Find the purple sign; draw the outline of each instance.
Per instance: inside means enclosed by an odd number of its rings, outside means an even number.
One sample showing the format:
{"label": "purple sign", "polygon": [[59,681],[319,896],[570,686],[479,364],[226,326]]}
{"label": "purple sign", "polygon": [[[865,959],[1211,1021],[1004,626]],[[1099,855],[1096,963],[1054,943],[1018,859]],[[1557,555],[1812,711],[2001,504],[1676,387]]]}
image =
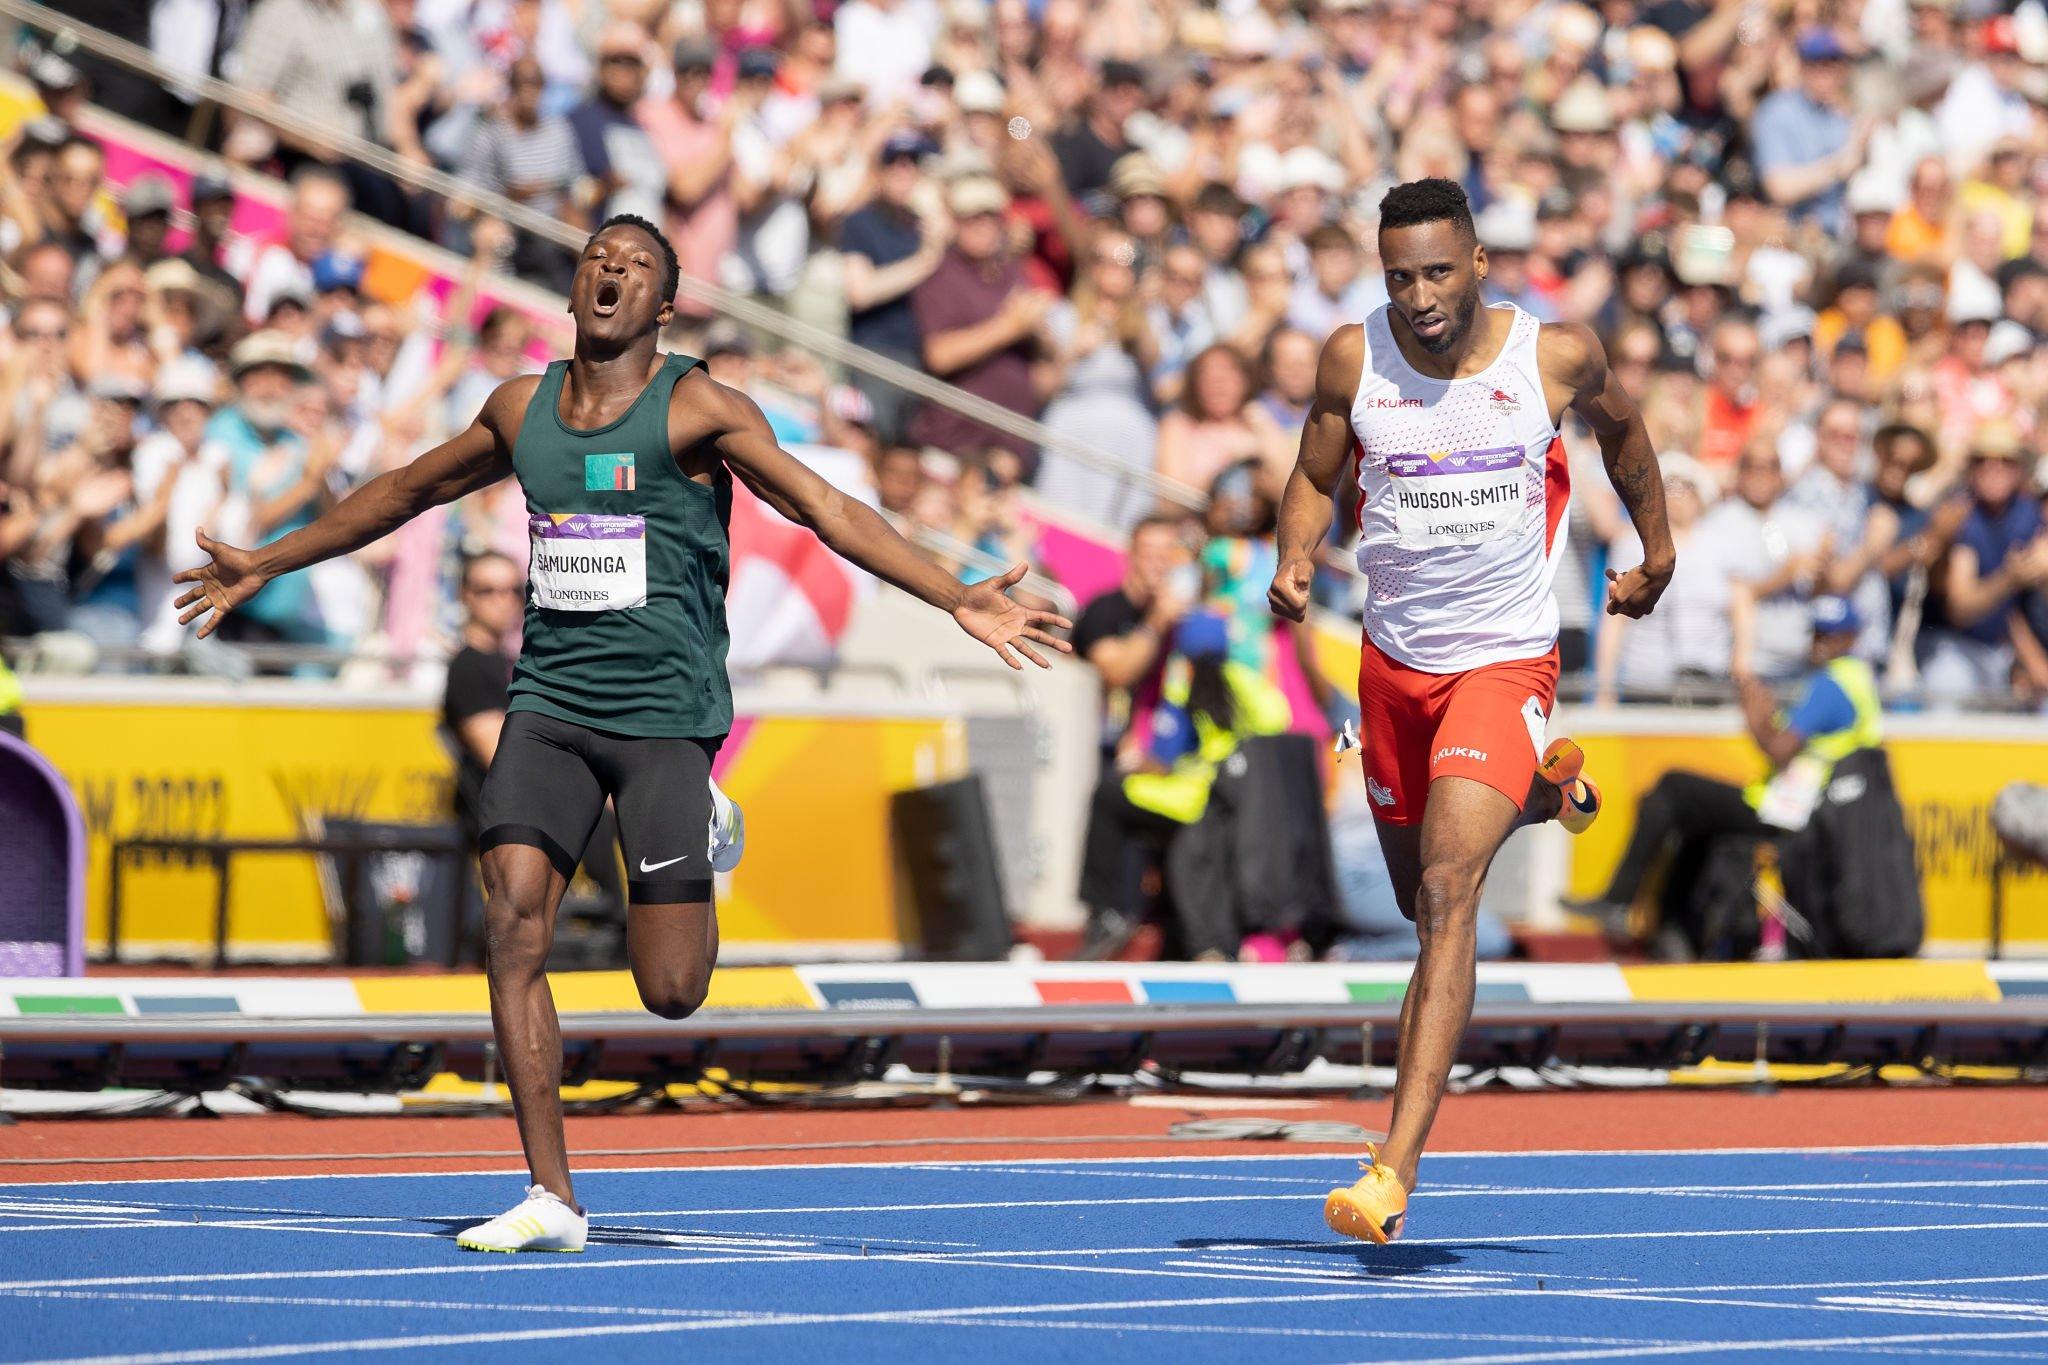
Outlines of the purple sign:
{"label": "purple sign", "polygon": [[566,514],[559,519],[549,514],[533,514],[528,517],[531,532],[536,538],[599,541],[620,540],[638,540],[644,538],[644,518],[634,515],[578,514]]}
{"label": "purple sign", "polygon": [[1388,454],[1385,458],[1388,473],[1395,477],[1404,478],[1498,472],[1519,466],[1525,458],[1525,450],[1518,445],[1475,451]]}

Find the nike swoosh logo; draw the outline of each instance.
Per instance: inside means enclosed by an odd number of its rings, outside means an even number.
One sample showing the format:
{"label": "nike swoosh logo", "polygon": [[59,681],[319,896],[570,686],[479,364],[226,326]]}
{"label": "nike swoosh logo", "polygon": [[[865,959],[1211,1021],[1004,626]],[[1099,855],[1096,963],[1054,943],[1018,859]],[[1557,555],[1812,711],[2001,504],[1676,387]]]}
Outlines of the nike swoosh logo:
{"label": "nike swoosh logo", "polygon": [[643,856],[639,864],[639,870],[643,872],[652,872],[687,859],[688,855],[678,855],[680,856],[659,863],[649,864]]}

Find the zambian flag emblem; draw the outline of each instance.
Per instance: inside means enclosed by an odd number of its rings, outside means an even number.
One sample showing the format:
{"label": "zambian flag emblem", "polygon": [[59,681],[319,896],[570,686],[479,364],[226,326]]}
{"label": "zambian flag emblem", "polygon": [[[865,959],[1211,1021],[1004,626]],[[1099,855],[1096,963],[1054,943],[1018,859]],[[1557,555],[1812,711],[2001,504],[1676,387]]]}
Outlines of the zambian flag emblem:
{"label": "zambian flag emblem", "polygon": [[585,455],[585,491],[633,491],[635,487],[634,455],[630,452]]}

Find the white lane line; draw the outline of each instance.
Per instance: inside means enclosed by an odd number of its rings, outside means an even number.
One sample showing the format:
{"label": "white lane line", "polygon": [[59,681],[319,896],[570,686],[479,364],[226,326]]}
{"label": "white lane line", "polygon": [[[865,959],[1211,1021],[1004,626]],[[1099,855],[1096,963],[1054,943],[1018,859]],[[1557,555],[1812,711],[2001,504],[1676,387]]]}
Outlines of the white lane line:
{"label": "white lane line", "polygon": [[[734,1310],[699,1308],[664,1308],[617,1305],[566,1305],[511,1302],[482,1302],[342,1297],[203,1294],[117,1290],[20,1290],[0,1292],[16,1298],[101,1302],[124,1301],[274,1307],[323,1307],[416,1310],[424,1311],[557,1313],[583,1316],[626,1315],[668,1319],[741,1316]],[[773,1316],[765,1312],[753,1316]]]}
{"label": "white lane line", "polygon": [[1350,1329],[1246,1326],[1181,1323],[1102,1322],[1077,1319],[1057,1320],[977,1318],[957,1321],[937,1315],[929,1320],[936,1325],[1077,1329],[1117,1332],[1190,1333],[1198,1334],[1338,1338],[1370,1337],[1432,1341],[1464,1341],[1532,1344],[1638,1346],[1672,1344],[1665,1338],[1584,1337],[1531,1334],[1496,1334],[1440,1331],[1408,1331],[1371,1327]]}
{"label": "white lane line", "polygon": [[1825,1227],[1735,1229],[1723,1228],[1670,1231],[1526,1234],[1495,1232],[1459,1237],[1402,1240],[1403,1245],[1459,1246],[1479,1241],[1494,1243],[1537,1243],[1616,1240],[1647,1240],[1779,1236],[1815,1236],[1977,1231],[2000,1229],[2048,1229],[2048,1221],[2018,1220],[2005,1222]]}
{"label": "white lane line", "polygon": [[586,1325],[564,1328],[269,1344],[252,1347],[51,1359],[30,1365],[173,1365],[206,1360],[270,1358],[340,1352],[396,1350],[550,1340],[577,1337],[642,1335],[739,1327],[771,1327],[932,1321],[946,1323],[988,1316],[1025,1316],[1046,1313],[1127,1312],[1158,1308],[1229,1307],[1257,1304],[1292,1305],[1358,1299],[1358,1294],[1334,1293],[1274,1298],[1270,1296],[1235,1296],[1025,1305],[999,1305],[938,1310],[924,1309],[838,1314],[785,1314],[739,1317],[726,1316],[689,1321]]}
{"label": "white lane line", "polygon": [[1960,1299],[1942,1296],[1827,1296],[1819,1300],[1821,1304],[1918,1312],[1954,1313],[1975,1316],[2000,1316],[2048,1320],[2048,1304],[2010,1300]]}
{"label": "white lane line", "polygon": [[[979,1166],[960,1165],[951,1167],[932,1167],[936,1170],[950,1170],[963,1174],[1005,1174],[1025,1176],[1060,1176],[1240,1183],[1284,1184],[1309,1189],[1319,1189],[1326,1186],[1327,1180],[1315,1177],[1291,1177],[1156,1171],[1115,1171],[1080,1168],[1037,1168],[1021,1166]],[[1346,1158],[1331,1158],[1333,1164],[1342,1164]]]}
{"label": "white lane line", "polygon": [[[1782,1338],[1766,1340],[1716,1340],[1563,1352],[1523,1353],[1434,1358],[1430,1365],[1536,1365],[1541,1362],[1601,1359],[1635,1356],[1667,1356],[1727,1352],[1777,1351],[1782,1352],[1833,1350],[2015,1340],[2037,1340],[2048,1336],[2048,1331],[2021,1332],[1931,1333],[1884,1336],[1845,1336],[1829,1338]],[[1377,1361],[1358,1362],[1358,1365],[1382,1365]]]}
{"label": "white lane line", "polygon": [[[1912,1164],[1931,1164],[1944,1154],[1980,1152],[2048,1152],[2048,1142],[2036,1141],[1930,1145],[1921,1139],[1889,1144],[1801,1147],[1738,1147],[1628,1150],[1596,1149],[1547,1149],[1532,1151],[1445,1151],[1426,1154],[1422,1161],[1432,1168],[1442,1161],[1518,1161],[1547,1158],[1593,1158],[1609,1160],[1680,1158],[1691,1160],[1762,1156],[1798,1157],[1912,1153],[1922,1159]],[[894,1172],[941,1171],[960,1166],[1156,1165],[1161,1163],[1294,1162],[1340,1163],[1345,1158],[1324,1153],[1259,1152],[1204,1155],[1014,1158],[992,1158],[985,1164],[966,1159],[924,1162],[876,1161],[799,1165],[789,1162],[662,1166],[589,1167],[578,1175],[619,1174],[637,1175],[767,1171],[808,1172],[872,1169]],[[292,1180],[425,1179],[504,1176],[518,1172],[517,1166],[504,1166],[436,1172],[329,1171],[196,1177],[170,1176],[110,1180],[104,1177],[0,1184],[0,1189],[29,1191],[80,1186],[237,1183]],[[393,1161],[425,1159],[394,1153]],[[323,1154],[310,1152],[304,1159],[316,1163]],[[518,1153],[510,1153],[502,1161],[519,1162]],[[1161,1134],[1161,1145],[1175,1141]]]}

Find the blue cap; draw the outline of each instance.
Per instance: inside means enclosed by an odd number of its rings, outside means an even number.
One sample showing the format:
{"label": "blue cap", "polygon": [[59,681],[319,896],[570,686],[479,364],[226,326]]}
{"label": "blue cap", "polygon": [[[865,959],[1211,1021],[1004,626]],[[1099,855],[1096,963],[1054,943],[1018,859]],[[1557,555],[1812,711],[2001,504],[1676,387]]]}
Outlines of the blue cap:
{"label": "blue cap", "polygon": [[330,251],[315,259],[311,271],[313,286],[316,292],[322,293],[341,288],[355,289],[360,287],[364,271],[362,262],[355,257]]}
{"label": "blue cap", "polygon": [[1813,632],[1815,636],[1859,633],[1862,628],[1862,620],[1854,605],[1846,598],[1838,596],[1825,596],[1815,600],[1813,607]]}
{"label": "blue cap", "polygon": [[1845,60],[1851,55],[1831,27],[1808,27],[1799,34],[1796,45],[1797,55],[1803,62],[1819,62]]}
{"label": "blue cap", "polygon": [[778,72],[780,63],[778,55],[773,49],[755,46],[747,48],[740,53],[737,64],[737,76],[742,79],[760,79],[773,78]]}
{"label": "blue cap", "polygon": [[1212,612],[1198,611],[1185,616],[1175,632],[1174,650],[1184,657],[1194,661],[1222,659],[1228,652],[1228,627],[1223,617]]}

